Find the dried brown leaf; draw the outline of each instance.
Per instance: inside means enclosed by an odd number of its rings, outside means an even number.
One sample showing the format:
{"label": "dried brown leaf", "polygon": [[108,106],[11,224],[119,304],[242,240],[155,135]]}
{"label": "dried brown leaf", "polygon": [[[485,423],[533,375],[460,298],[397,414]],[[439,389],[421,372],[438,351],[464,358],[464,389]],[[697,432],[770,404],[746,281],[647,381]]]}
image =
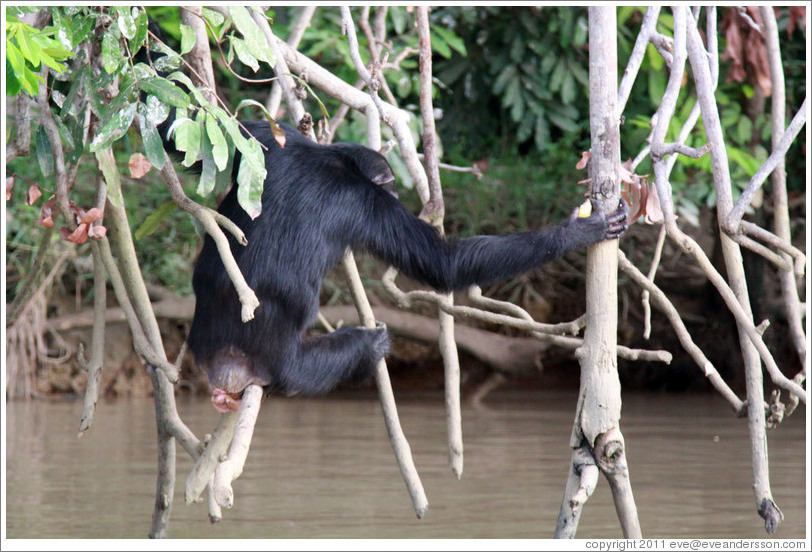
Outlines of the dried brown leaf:
{"label": "dried brown leaf", "polygon": [[130,176],[135,179],[139,179],[146,175],[152,167],[152,165],[144,154],[136,152],[137,153],[132,154],[129,161]]}
{"label": "dried brown leaf", "polygon": [[42,195],[38,185],[33,182],[29,187],[26,197],[26,205],[33,205]]}

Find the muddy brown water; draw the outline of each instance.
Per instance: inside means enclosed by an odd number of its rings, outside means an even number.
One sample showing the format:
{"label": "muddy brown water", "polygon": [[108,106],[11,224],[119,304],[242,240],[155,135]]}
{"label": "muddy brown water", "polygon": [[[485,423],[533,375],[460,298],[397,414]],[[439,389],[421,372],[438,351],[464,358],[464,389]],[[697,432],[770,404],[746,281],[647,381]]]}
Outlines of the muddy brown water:
{"label": "muddy brown water", "polygon": [[[178,474],[169,538],[551,538],[562,497],[570,454],[568,445],[576,399],[576,391],[525,392],[501,391],[491,394],[483,407],[463,407],[465,465],[462,480],[456,480],[448,466],[442,396],[434,393],[396,393],[401,421],[431,506],[423,520],[416,519],[388,441],[379,406],[374,396],[339,394],[321,399],[264,399],[243,476],[234,483],[235,505],[218,525],[208,523],[205,504],[184,505],[183,485],[193,463],[178,446]],[[153,405],[149,398],[100,402],[94,427],[80,440],[76,435],[82,406],[80,400],[46,400],[6,405],[6,526],[8,538],[142,538],[148,534],[155,492],[156,448]],[[622,421],[633,489],[645,538],[767,538],[755,508],[746,421],[735,418],[725,403],[715,395],[625,394]],[[807,423],[802,410],[768,434],[773,495],[786,516],[774,538],[807,538]],[[619,538],[621,534],[607,482],[603,478],[582,514],[578,538]],[[198,437],[214,429],[218,416],[206,399],[180,398],[180,414]]]}

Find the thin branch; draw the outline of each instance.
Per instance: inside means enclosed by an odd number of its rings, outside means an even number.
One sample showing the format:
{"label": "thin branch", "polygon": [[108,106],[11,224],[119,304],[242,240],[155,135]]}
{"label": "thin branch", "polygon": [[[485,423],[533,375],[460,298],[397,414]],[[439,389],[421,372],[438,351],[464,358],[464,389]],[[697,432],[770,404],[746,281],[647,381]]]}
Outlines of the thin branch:
{"label": "thin branch", "polygon": [[694,360],[714,387],[731,405],[737,414],[744,411],[744,404],[724,381],[712,363],[704,354],[700,348],[694,343],[677,310],[662,291],[630,262],[622,250],[618,250],[619,267],[649,294],[653,295],[654,303],[666,316],[674,329],[676,335],[685,350]]}
{"label": "thin branch", "polygon": [[[56,180],[55,190],[57,211],[62,215],[68,228],[72,230],[76,228],[76,220],[71,211],[68,198],[69,186],[62,141],[48,103],[48,89],[46,85],[42,85],[39,90],[38,101],[41,122],[50,142],[54,161],[54,169]],[[47,83],[48,69],[43,63],[43,79]]]}
{"label": "thin branch", "polygon": [[34,260],[30,269],[22,286],[7,309],[6,327],[13,325],[25,308],[34,292],[36,282],[39,278],[43,270],[46,258],[49,252],[51,239],[55,232],[54,227],[44,227]]}
{"label": "thin branch", "polygon": [[204,448],[197,458],[195,463],[186,480],[185,487],[185,503],[190,504],[198,501],[201,495],[211,481],[215,470],[220,462],[226,458],[228,448],[232,440],[238,416],[238,412],[228,412],[221,415],[217,426]]}
{"label": "thin branch", "polygon": [[160,171],[161,176],[168,189],[173,200],[177,205],[200,221],[214,242],[228,275],[235,287],[242,307],[241,312],[242,321],[246,322],[253,319],[255,310],[259,307],[260,303],[256,295],[247,283],[235,260],[228,241],[218,224],[222,225],[232,233],[240,244],[247,245],[247,240],[241,229],[224,216],[198,204],[185,195],[171,160],[167,156],[167,161]]}
{"label": "thin branch", "polygon": [[709,152],[712,146],[708,143],[698,148],[689,147],[680,142],[673,142],[659,145],[652,144],[652,155],[656,155],[662,157],[669,155],[678,153],[695,159],[703,156]]}
{"label": "thin branch", "polygon": [[755,194],[762,185],[766,179],[784,158],[789,148],[806,122],[806,110],[807,98],[805,98],[801,106],[768,158],[751,178],[747,186],[728,215],[723,226],[726,233],[731,234],[737,233],[738,228],[745,211],[752,201]]}
{"label": "thin branch", "polygon": [[178,376],[176,368],[159,355],[153,348],[144,331],[127,292],[126,286],[113,257],[108,238],[101,238],[99,252],[100,258],[107,272],[117,300],[123,312],[132,334],[133,346],[136,352],[152,365],[160,368],[177,382]]}
{"label": "thin branch", "polygon": [[[419,98],[422,120],[422,139],[424,158],[429,185],[430,198],[428,203],[424,205],[421,215],[430,222],[443,234],[444,204],[439,172],[439,161],[437,153],[436,134],[432,96],[432,53],[427,6],[417,6],[416,17],[420,52],[419,61]],[[438,344],[443,357],[447,432],[449,461],[456,478],[461,478],[464,464],[460,390],[460,369],[458,352],[454,332],[454,316],[441,310],[438,314],[440,331]],[[446,306],[452,306],[454,299],[453,293],[447,293],[441,298]]]}
{"label": "thin branch", "polygon": [[645,52],[651,37],[656,31],[656,26],[657,20],[660,10],[660,6],[650,6],[646,10],[636,41],[628,62],[622,79],[618,89],[618,112],[623,113],[629,96],[640,67],[645,58]]}
{"label": "thin branch", "polygon": [[[646,278],[653,283],[659,266],[665,241],[666,233],[664,225],[660,225],[657,242],[655,246],[652,261]],[[644,311],[644,329],[643,336],[647,341],[650,337],[651,331],[651,312],[649,299],[650,297],[650,292],[644,289],[641,295],[641,300]]]}
{"label": "thin branch", "polygon": [[84,404],[79,429],[79,437],[88,430],[92,424],[99,395],[104,356],[106,317],[106,272],[101,256],[100,247],[96,240],[91,240],[91,247],[94,270],[94,293],[93,324],[90,359],[86,361],[81,353],[77,357],[81,365],[88,373],[84,399]]}
{"label": "thin branch", "polygon": [[[316,5],[304,5],[291,28],[286,44],[296,50],[306,30],[310,25],[310,23],[317,7]],[[282,97],[282,88],[278,82],[274,80],[270,93],[266,102],[266,107],[271,115],[275,117],[279,110]]]}
{"label": "thin branch", "polygon": [[[441,299],[440,295],[434,292],[422,291],[413,291],[406,293],[399,289],[394,282],[398,270],[390,267],[381,279],[384,287],[402,308],[409,308],[414,301],[423,301],[435,304],[443,311],[456,316],[462,316],[524,330],[529,332],[540,341],[573,350],[579,348],[583,342],[581,338],[567,337],[562,334],[577,334],[585,323],[582,317],[574,321],[557,324],[545,324],[522,318],[482,310],[466,306],[449,305]],[[670,363],[673,357],[669,352],[660,350],[652,351],[633,349],[618,344],[616,350],[617,356],[629,360],[641,360]],[[484,303],[489,304],[494,300],[483,297]],[[525,312],[516,306],[519,311]]]}
{"label": "thin branch", "polygon": [[[764,396],[762,368],[758,358],[760,354],[775,384],[798,393],[799,399],[805,400],[805,391],[781,373],[758,332],[754,328],[746,281],[739,247],[723,233],[721,239],[726,272],[733,292],[724,300],[735,315],[740,334],[745,332],[750,340],[739,338],[745,367],[748,404],[748,426],[750,434],[753,469],[754,490],[759,514],[765,521],[765,529],[769,534],[775,531],[783,516],[773,499],[770,487],[766,435],[766,424],[763,408]],[[733,207],[729,167],[719,114],[711,88],[711,73],[707,57],[695,18],[691,15],[688,19],[687,47],[705,131],[709,141],[717,146],[711,152],[711,162],[717,199],[717,212],[720,221],[725,221]],[[721,291],[724,280],[720,278],[717,287]]]}
{"label": "thin branch", "polygon": [[[428,503],[423,486],[413,462],[410,446],[404,435],[400,424],[390,380],[384,359],[380,359],[376,368],[376,382],[383,411],[386,426],[393,449],[402,474],[411,497],[414,509],[418,518],[422,518],[428,509]],[[363,288],[352,251],[346,250],[343,263],[349,281],[351,294],[356,305],[362,324],[367,327],[375,327],[374,315]]]}

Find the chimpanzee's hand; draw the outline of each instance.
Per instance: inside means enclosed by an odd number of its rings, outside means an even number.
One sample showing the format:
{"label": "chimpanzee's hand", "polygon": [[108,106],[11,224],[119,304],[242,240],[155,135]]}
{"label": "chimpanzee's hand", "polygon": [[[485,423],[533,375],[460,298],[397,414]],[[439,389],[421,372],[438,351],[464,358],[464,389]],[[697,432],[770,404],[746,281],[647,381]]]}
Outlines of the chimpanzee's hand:
{"label": "chimpanzee's hand", "polygon": [[376,321],[376,328],[367,330],[374,334],[374,338],[371,345],[372,354],[376,361],[388,355],[390,351],[390,340],[386,324],[381,321]]}
{"label": "chimpanzee's hand", "polygon": [[607,216],[603,211],[599,203],[586,202],[579,207],[573,210],[570,221],[578,223],[584,230],[588,234],[592,234],[596,241],[600,241],[619,238],[626,230],[628,225],[627,218],[628,206],[624,200],[620,198],[618,208],[612,213]]}

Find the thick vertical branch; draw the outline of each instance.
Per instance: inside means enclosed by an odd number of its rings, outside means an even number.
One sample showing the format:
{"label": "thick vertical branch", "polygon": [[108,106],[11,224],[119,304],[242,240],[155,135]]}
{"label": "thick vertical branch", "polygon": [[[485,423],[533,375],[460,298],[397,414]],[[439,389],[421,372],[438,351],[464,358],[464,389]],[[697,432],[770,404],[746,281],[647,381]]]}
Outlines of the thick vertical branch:
{"label": "thick vertical branch", "polygon": [[[762,367],[758,351],[747,335],[744,326],[737,320],[745,369],[748,401],[748,415],[754,478],[754,489],[757,511],[765,521],[765,528],[768,533],[773,533],[784,516],[772,498],[769,481],[768,454],[764,410],[764,397]],[[713,146],[710,153],[717,200],[718,221],[724,221],[733,207],[731,179],[722,128],[711,84],[711,75],[706,52],[694,18],[688,14],[687,50],[697,91],[703,123],[708,140]],[[730,286],[749,321],[753,320],[740,248],[737,243],[730,239],[720,226],[720,237],[725,265]]]}
{"label": "thick vertical branch", "polygon": [[[571,443],[575,465],[577,451],[586,444],[592,448],[592,454],[599,468],[609,481],[624,536],[628,538],[641,538],[641,532],[625,457],[625,444],[619,428],[621,404],[620,385],[617,369],[617,241],[606,241],[589,247],[586,280],[586,309],[587,323],[582,346],[577,352],[581,367],[581,388]],[[590,171],[592,200],[602,205],[606,213],[617,209],[620,194],[620,145],[617,82],[616,17],[615,6],[589,8],[589,56],[591,152]],[[577,512],[571,508],[572,496],[566,495],[560,512],[572,511],[573,516],[560,515],[556,533],[558,538],[574,536],[564,526],[577,526]],[[571,475],[567,491],[575,489]]]}
{"label": "thick vertical branch", "polygon": [[[772,6],[762,6],[760,10],[764,26],[767,51],[770,68],[772,86],[771,109],[772,150],[776,150],[784,132],[785,116],[785,84],[775,15]],[[792,340],[802,364],[806,367],[806,359],[807,339],[802,320],[802,307],[800,303],[794,272],[780,270],[779,274],[786,315]],[[792,244],[787,196],[785,162],[783,157],[771,174],[774,214],[774,230],[777,237],[790,244]],[[790,256],[782,252],[782,256],[787,263],[791,262]]]}
{"label": "thick vertical branch", "polygon": [[[110,243],[117,256],[128,298],[132,301],[134,312],[152,349],[164,365],[168,364],[158,324],[154,314],[138,263],[121,191],[121,183],[108,181],[119,178],[111,150],[107,149],[97,153],[97,159],[107,182],[108,202],[105,212],[105,222],[109,230]],[[192,433],[181,421],[177,412],[173,387],[166,375],[167,369],[159,370],[150,367],[149,372],[152,380],[156,415],[158,458],[158,476],[156,484],[156,495],[150,538],[162,538],[166,536],[174,494],[176,452],[175,437],[179,438],[185,447],[192,447],[196,441]]]}

